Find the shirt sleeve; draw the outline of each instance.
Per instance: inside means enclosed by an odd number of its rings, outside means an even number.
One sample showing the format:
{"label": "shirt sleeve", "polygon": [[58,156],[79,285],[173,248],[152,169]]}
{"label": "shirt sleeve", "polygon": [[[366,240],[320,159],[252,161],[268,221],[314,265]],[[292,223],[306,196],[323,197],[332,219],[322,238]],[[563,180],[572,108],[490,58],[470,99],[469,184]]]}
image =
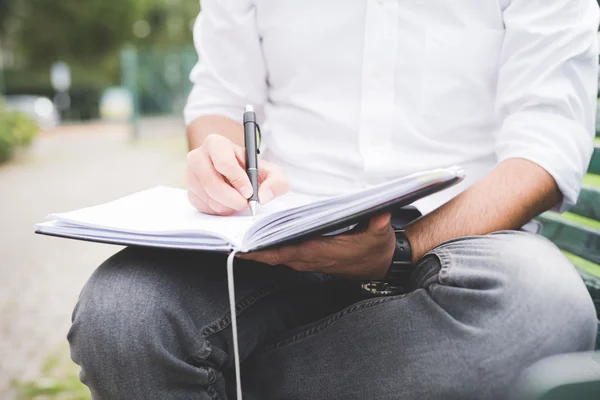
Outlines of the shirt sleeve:
{"label": "shirt sleeve", "polygon": [[598,83],[598,58],[597,35],[599,18],[597,0],[508,0],[503,12],[505,35],[500,62],[497,91],[497,103],[502,125],[496,139],[497,158],[499,162],[512,158],[521,158],[529,160],[544,168],[555,180],[563,195],[563,202],[554,208],[562,212],[576,203],[580,191],[582,178],[587,169],[593,149]]}
{"label": "shirt sleeve", "polygon": [[194,85],[184,110],[185,124],[190,124],[193,120],[206,115],[219,115],[241,122],[245,104],[252,104],[260,117],[266,98],[266,73],[256,21],[256,12],[251,0],[202,0],[202,10],[194,26],[194,40],[199,60],[189,76]]}

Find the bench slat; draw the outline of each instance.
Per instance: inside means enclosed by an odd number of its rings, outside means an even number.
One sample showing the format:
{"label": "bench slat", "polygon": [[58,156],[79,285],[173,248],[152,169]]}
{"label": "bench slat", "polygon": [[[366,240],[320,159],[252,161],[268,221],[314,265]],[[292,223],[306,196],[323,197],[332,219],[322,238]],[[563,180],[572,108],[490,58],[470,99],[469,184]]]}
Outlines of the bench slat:
{"label": "bench slat", "polygon": [[600,265],[593,263],[575,255],[565,251],[562,251],[577,269],[585,284],[596,306],[598,316],[600,319]]}
{"label": "bench slat", "polygon": [[600,188],[593,187],[588,185],[583,185],[577,204],[571,210],[573,213],[596,220],[600,220]]}
{"label": "bench slat", "polygon": [[[599,319],[600,320],[600,279],[585,272],[578,269],[578,271],[583,280],[594,303],[596,310],[596,314]],[[598,331],[599,333],[596,338],[596,342],[595,349],[600,351],[600,328]],[[600,321],[599,322],[599,329],[600,327]]]}
{"label": "bench slat", "polygon": [[600,265],[600,230],[585,226],[562,218],[559,214],[548,212],[538,217],[543,226],[542,235],[549,239],[562,249],[588,260]]}
{"label": "bench slat", "polygon": [[594,150],[594,151],[590,165],[588,169],[588,172],[595,174],[600,174],[600,146],[596,146]]}
{"label": "bench slat", "polygon": [[[597,317],[600,320],[600,265],[593,263],[575,255],[565,251],[562,251],[565,255],[573,264],[577,269],[595,305]],[[596,340],[596,350],[600,350],[600,328]],[[600,321],[599,322],[599,329],[600,327]]]}

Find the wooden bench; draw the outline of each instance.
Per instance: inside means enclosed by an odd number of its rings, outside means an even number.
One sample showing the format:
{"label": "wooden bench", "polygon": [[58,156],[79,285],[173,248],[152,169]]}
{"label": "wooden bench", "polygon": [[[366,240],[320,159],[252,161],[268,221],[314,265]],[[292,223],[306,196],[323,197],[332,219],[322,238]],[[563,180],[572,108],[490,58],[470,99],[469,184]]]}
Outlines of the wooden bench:
{"label": "wooden bench", "polygon": [[[600,133],[597,133],[595,149],[591,163],[583,183],[583,188],[577,205],[567,213],[561,215],[553,212],[544,213],[538,219],[543,225],[542,234],[556,244],[574,264],[582,278],[595,304],[598,318],[600,321]],[[600,399],[600,347],[600,332],[596,340],[596,352],[564,355],[540,361],[529,369],[523,387],[527,389],[517,398],[524,399],[551,400],[556,399]]]}

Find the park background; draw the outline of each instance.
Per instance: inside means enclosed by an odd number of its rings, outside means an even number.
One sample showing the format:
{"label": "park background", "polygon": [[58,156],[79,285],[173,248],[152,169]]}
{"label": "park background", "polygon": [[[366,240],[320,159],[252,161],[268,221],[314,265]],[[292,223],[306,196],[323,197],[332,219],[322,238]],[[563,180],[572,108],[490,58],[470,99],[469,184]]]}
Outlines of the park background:
{"label": "park background", "polygon": [[[192,28],[200,8],[198,0],[0,0],[0,399],[89,399],[89,392],[77,380],[78,368],[70,361],[65,337],[70,325],[70,313],[86,280],[101,262],[120,249],[114,246],[63,240],[33,235],[34,224],[43,220],[47,214],[101,203],[139,190],[158,185],[183,186],[186,148],[182,110],[191,87],[188,76],[197,59],[193,45]],[[600,175],[587,175],[585,184],[600,187]],[[592,222],[590,228],[600,231],[600,225]],[[63,71],[52,79],[52,69]],[[64,76],[65,65],[69,71],[68,77]]]}
{"label": "park background", "polygon": [[[191,86],[188,76],[197,59],[193,45],[192,28],[200,8],[198,0],[0,0],[0,399],[90,399],[89,391],[77,381],[78,368],[70,361],[66,339],[73,307],[86,280],[101,262],[121,248],[114,246],[62,240],[33,234],[34,224],[43,221],[48,214],[100,203],[156,185],[183,186],[186,148],[182,110]],[[63,77],[53,84],[50,71],[58,63],[67,65],[70,73],[66,82]]]}

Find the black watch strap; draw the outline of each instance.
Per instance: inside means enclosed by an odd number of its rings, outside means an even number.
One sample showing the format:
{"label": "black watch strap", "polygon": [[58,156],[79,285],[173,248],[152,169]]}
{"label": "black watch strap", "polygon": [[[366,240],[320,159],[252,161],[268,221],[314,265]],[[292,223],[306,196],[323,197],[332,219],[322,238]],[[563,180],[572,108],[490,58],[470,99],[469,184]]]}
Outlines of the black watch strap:
{"label": "black watch strap", "polygon": [[395,231],[396,241],[396,245],[391,265],[385,280],[387,282],[396,284],[401,283],[405,283],[409,278],[413,271],[412,256],[412,250],[408,239],[403,230]]}
{"label": "black watch strap", "polygon": [[395,230],[396,241],[396,245],[391,264],[385,279],[380,281],[373,281],[362,283],[362,289],[370,294],[378,296],[395,295],[404,292],[404,287],[408,281],[413,271],[412,256],[412,250],[409,242],[403,230]]}

